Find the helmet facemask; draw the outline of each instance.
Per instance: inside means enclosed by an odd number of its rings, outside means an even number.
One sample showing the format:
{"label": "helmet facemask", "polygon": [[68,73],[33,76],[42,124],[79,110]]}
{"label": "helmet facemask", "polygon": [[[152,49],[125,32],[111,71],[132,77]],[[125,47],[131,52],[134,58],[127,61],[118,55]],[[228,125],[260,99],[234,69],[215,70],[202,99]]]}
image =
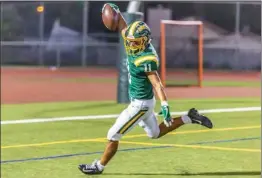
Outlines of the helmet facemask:
{"label": "helmet facemask", "polygon": [[[147,25],[144,22],[138,21],[133,24],[131,24],[125,33],[122,35],[124,39],[124,44],[128,55],[137,55],[144,51],[147,47],[150,42],[151,41],[149,37],[150,35],[150,30]],[[130,30],[131,29],[133,30]]]}
{"label": "helmet facemask", "polygon": [[126,37],[125,40],[125,46],[128,53],[129,54],[135,55],[140,53],[140,52],[144,51],[147,46],[149,41],[147,37],[145,36],[143,37],[138,38],[130,37]]}

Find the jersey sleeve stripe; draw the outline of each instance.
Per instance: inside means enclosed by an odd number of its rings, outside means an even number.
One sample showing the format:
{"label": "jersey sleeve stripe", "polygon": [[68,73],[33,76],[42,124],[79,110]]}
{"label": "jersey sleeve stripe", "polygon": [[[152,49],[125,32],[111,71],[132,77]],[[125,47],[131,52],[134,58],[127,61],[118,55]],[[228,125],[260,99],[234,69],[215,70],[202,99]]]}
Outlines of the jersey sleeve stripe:
{"label": "jersey sleeve stripe", "polygon": [[153,61],[157,63],[158,66],[158,60],[156,56],[152,55],[153,56],[144,56],[139,58],[135,60],[134,64],[137,66],[138,66],[142,63],[146,61]]}
{"label": "jersey sleeve stripe", "polygon": [[144,115],[147,111],[148,110],[141,110],[129,120],[117,133],[122,134],[124,134],[134,123],[138,121],[140,117]]}

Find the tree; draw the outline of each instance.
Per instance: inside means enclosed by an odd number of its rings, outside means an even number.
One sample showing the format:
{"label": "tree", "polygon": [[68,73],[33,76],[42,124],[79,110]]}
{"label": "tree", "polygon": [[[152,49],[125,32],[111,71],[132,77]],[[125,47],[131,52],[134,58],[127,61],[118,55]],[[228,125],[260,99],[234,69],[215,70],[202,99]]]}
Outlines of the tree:
{"label": "tree", "polygon": [[23,21],[21,17],[19,15],[17,11],[17,10],[13,4],[2,3],[2,9],[3,9],[2,13],[1,24],[1,36],[3,41],[12,41],[16,40],[17,41],[22,39],[23,37],[23,28],[21,28],[23,25]]}

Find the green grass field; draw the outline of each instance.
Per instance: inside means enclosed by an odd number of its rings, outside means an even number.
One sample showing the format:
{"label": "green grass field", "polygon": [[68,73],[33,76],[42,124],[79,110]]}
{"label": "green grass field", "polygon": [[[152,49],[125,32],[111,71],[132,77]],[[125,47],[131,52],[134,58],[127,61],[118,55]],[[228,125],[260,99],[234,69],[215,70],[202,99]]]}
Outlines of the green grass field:
{"label": "green grass field", "polygon": [[[260,120],[261,116],[260,111],[220,113],[207,114],[214,121],[214,129],[210,130],[197,125],[187,125],[158,140],[148,139],[141,128],[137,127],[122,139],[119,151],[116,156],[107,167],[103,175],[95,176],[88,176],[81,174],[77,168],[79,163],[89,163],[100,156],[106,143],[106,134],[115,119],[86,120],[37,123],[5,125],[1,125],[1,162],[3,178],[70,178],[93,177],[126,178],[149,178],[190,177],[194,176],[218,178],[225,177],[260,177],[261,171],[261,162],[260,139],[261,125]],[[41,118],[90,115],[117,114],[127,106],[110,101],[103,102],[36,103],[32,104],[8,105],[1,105],[1,121]],[[227,99],[208,99],[174,100],[169,102],[173,111],[184,111],[193,106],[203,109],[246,107],[260,106],[260,98],[229,98]],[[156,109],[160,109],[159,102]]]}
{"label": "green grass field", "polygon": [[[259,81],[218,81],[220,80],[216,81],[205,80],[202,85],[206,87],[260,87],[261,85]],[[195,80],[177,80],[173,81],[171,80],[167,80],[166,83],[167,85],[172,86],[188,86],[197,85],[197,81]]]}

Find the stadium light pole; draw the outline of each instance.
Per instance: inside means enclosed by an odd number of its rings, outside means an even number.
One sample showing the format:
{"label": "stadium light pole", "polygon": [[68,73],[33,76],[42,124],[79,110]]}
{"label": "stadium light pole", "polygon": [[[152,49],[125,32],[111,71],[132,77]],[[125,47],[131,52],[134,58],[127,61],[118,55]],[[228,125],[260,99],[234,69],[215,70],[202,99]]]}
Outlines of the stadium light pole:
{"label": "stadium light pole", "polygon": [[240,2],[236,2],[235,7],[236,10],[234,11],[236,12],[235,15],[235,39],[237,52],[235,53],[234,54],[234,58],[237,59],[238,57],[239,44],[240,34],[240,14],[241,16],[240,11]]}
{"label": "stadium light pole", "polygon": [[45,6],[44,2],[40,2],[40,4],[37,8],[37,12],[39,13],[39,34],[40,40],[39,55],[39,65],[44,65],[43,56],[43,52],[44,36],[44,22],[45,10]]}
{"label": "stadium light pole", "polygon": [[240,29],[240,2],[236,2],[236,7],[235,22],[235,32],[238,36],[239,35]]}
{"label": "stadium light pole", "polygon": [[82,36],[83,34],[82,39],[82,67],[86,67],[86,42],[88,30],[88,17],[89,3],[88,1],[84,1],[83,14],[83,20],[82,25],[83,23]]}

